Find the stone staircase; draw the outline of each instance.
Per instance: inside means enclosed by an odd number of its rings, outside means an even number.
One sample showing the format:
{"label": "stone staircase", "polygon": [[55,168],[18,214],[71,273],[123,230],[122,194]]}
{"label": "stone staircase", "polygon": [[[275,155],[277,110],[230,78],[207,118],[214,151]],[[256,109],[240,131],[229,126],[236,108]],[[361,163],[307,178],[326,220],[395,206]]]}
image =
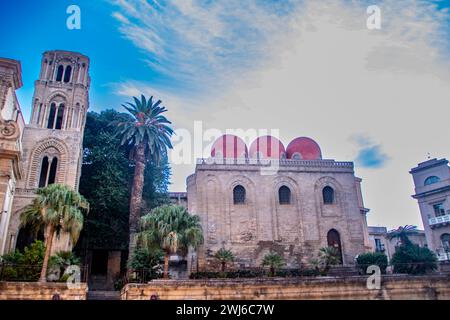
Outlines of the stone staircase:
{"label": "stone staircase", "polygon": [[120,291],[108,291],[94,290],[92,291],[88,291],[87,298],[87,300],[121,300]]}
{"label": "stone staircase", "polygon": [[340,277],[358,276],[359,274],[358,269],[354,266],[333,266],[329,271],[327,275],[329,276]]}

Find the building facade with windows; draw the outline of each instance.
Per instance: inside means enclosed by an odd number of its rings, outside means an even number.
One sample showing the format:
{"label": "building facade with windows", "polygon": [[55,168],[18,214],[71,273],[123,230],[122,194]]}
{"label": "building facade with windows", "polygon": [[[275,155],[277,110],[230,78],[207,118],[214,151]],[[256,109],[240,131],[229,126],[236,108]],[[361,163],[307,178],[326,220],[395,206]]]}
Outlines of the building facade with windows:
{"label": "building facade with windows", "polygon": [[356,255],[370,250],[366,217],[368,210],[364,207],[361,189],[361,179],[355,177],[353,163],[322,159],[320,147],[312,140],[304,137],[295,139],[285,148],[279,140],[271,136],[259,137],[248,147],[239,137],[226,135],[217,140],[212,147],[210,159],[198,159],[195,173],[187,178],[187,199],[189,212],[200,216],[204,235],[204,245],[198,250],[196,259],[188,259],[188,264],[196,260],[198,268],[190,266],[191,270],[210,270],[216,262],[212,255],[221,248],[230,249],[236,257],[236,267],[259,267],[264,256],[271,251],[276,252],[284,257],[289,269],[309,264],[317,255],[320,248],[330,246],[336,248],[344,265],[353,265]]}
{"label": "building facade with windows", "polygon": [[450,168],[447,159],[431,159],[421,163],[410,171],[413,177],[415,188],[415,193],[412,197],[418,201],[420,211],[423,223],[428,246],[432,250],[436,253],[440,261],[450,261]]}
{"label": "building facade with windows", "polygon": [[[376,252],[383,253],[387,256],[389,261],[390,261],[397,250],[401,243],[399,237],[393,237],[392,234],[395,230],[388,231],[386,227],[373,226],[369,226],[368,229],[369,235],[369,239],[372,246],[372,252]],[[411,242],[421,247],[427,247],[427,244],[424,230],[413,229],[407,232],[408,237]]]}
{"label": "building facade with windows", "polygon": [[[17,181],[15,197],[12,206],[12,213],[7,233],[6,245],[9,251],[15,248],[20,249],[29,244],[33,239],[28,229],[20,226],[20,214],[27,205],[31,203],[35,195],[34,191],[39,187],[43,187],[53,183],[64,184],[78,190],[82,161],[82,144],[86,115],[89,105],[89,88],[90,84],[89,69],[89,58],[79,53],[56,50],[43,53],[39,77],[35,82],[35,88],[32,103],[32,110],[30,122],[25,126],[22,139],[23,155],[21,162],[23,169],[23,173],[21,179]],[[69,236],[64,234],[54,241],[53,251],[69,250],[72,246]]]}
{"label": "building facade with windows", "polygon": [[7,246],[8,234],[8,226],[11,219],[13,201],[17,182],[21,179],[23,173],[21,160],[22,154],[22,146],[21,141],[25,125],[18,100],[15,91],[22,87],[21,65],[19,61],[4,58],[0,58],[0,204],[1,208],[0,215],[0,255],[4,254],[8,248]]}

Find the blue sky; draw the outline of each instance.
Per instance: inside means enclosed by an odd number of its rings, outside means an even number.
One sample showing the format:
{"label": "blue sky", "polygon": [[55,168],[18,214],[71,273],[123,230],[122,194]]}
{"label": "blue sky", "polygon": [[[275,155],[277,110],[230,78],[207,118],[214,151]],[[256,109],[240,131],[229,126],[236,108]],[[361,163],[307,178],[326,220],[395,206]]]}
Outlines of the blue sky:
{"label": "blue sky", "polygon": [[[91,110],[117,109],[133,95],[142,93],[155,95],[162,99],[176,128],[193,132],[194,121],[202,121],[204,129],[277,129],[286,146],[295,136],[309,136],[318,142],[326,158],[355,161],[357,175],[363,178],[363,189],[367,207],[372,208],[369,223],[394,227],[407,223],[421,226],[416,203],[409,197],[414,191],[408,171],[430,153],[434,157],[449,157],[448,124],[450,93],[450,23],[448,10],[450,1],[371,1],[257,0],[239,1],[185,0],[181,1],[159,0],[57,0],[53,1],[2,1],[0,13],[0,26],[3,31],[0,55],[22,61],[24,87],[17,92],[26,121],[29,117],[33,86],[38,74],[41,55],[45,50],[60,49],[77,51],[91,57]],[[184,191],[185,178],[195,170],[192,165],[174,165],[171,190]],[[382,11],[382,30],[370,31],[366,28],[366,6],[378,4]],[[74,3],[81,8],[81,30],[66,29],[66,8]],[[209,139],[202,148],[207,155]]]}

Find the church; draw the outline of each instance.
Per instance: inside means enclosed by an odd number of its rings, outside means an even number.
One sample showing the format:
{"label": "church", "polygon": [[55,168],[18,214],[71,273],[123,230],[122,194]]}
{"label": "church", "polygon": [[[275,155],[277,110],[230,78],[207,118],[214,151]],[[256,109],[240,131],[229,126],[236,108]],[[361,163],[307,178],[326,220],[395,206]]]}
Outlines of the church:
{"label": "church", "polygon": [[[242,268],[259,267],[264,256],[269,252],[276,252],[285,258],[288,268],[297,268],[310,263],[321,247],[336,247],[343,265],[353,264],[356,256],[371,249],[365,215],[369,212],[364,206],[361,188],[361,180],[355,176],[353,163],[324,159],[319,145],[312,139],[305,137],[295,138],[285,146],[280,140],[272,136],[260,136],[248,146],[242,139],[234,135],[224,135],[213,144],[210,158],[198,160],[194,173],[187,178],[187,192],[171,194],[172,201],[185,204],[190,213],[200,216],[205,240],[199,250],[188,257],[188,271],[214,269],[214,253],[222,248],[230,249],[236,257],[236,266]],[[87,111],[89,107],[89,58],[79,53],[58,50],[45,52],[42,57],[40,73],[35,85],[30,122],[26,126],[23,121],[15,138],[20,150],[16,150],[16,156],[8,167],[14,179],[7,202],[9,207],[2,213],[1,234],[3,252],[22,249],[33,241],[30,231],[20,226],[20,214],[35,196],[35,189],[55,183],[64,184],[78,190],[81,172],[83,136]],[[12,94],[20,85],[20,63],[5,60],[2,65],[15,74],[8,90]],[[68,236],[64,234],[54,240],[53,252],[71,250],[73,246]]]}
{"label": "church", "polygon": [[361,179],[354,176],[354,163],[337,161],[322,158],[322,151],[315,141],[306,137],[295,138],[286,146],[274,136],[261,136],[251,143],[249,148],[242,139],[233,135],[224,135],[213,144],[210,159],[199,159],[194,173],[187,178],[187,205],[189,212],[200,216],[204,234],[204,244],[197,253],[197,260],[191,258],[188,263],[195,261],[196,265],[188,267],[192,270],[214,270],[214,253],[223,248],[231,250],[235,254],[237,267],[244,268],[259,267],[264,256],[269,252],[275,252],[284,257],[288,268],[296,268],[308,265],[312,259],[316,258],[320,248],[329,246],[337,248],[343,265],[354,264],[356,255],[369,251],[371,247],[369,242],[366,215],[369,210],[364,206],[361,188]]}
{"label": "church", "polygon": [[[89,88],[90,84],[89,69],[89,58],[79,53],[56,50],[45,52],[42,57],[39,78],[35,81],[30,122],[24,126],[20,141],[22,151],[20,163],[21,173],[20,177],[15,183],[15,189],[8,219],[8,225],[3,234],[5,252],[9,252],[15,249],[22,249],[33,241],[33,237],[27,229],[20,226],[20,214],[27,205],[31,203],[35,195],[34,190],[55,183],[67,185],[77,190],[81,173],[82,157],[82,145],[86,114],[89,107]],[[53,252],[72,250],[73,245],[68,234],[63,234],[58,238],[54,240]],[[43,239],[43,233],[37,237]]]}

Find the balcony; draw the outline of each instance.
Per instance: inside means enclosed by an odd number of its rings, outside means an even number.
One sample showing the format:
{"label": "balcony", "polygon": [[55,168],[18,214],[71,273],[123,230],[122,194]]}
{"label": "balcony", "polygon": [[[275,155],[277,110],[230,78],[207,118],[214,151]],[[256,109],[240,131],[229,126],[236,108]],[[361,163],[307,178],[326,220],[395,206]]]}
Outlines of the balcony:
{"label": "balcony", "polygon": [[444,215],[435,217],[429,219],[429,224],[431,228],[433,228],[443,226],[450,224],[450,214],[448,214]]}
{"label": "balcony", "polygon": [[443,261],[450,261],[450,248],[445,248],[441,247],[436,250],[436,255],[438,259],[438,261],[442,262]]}

